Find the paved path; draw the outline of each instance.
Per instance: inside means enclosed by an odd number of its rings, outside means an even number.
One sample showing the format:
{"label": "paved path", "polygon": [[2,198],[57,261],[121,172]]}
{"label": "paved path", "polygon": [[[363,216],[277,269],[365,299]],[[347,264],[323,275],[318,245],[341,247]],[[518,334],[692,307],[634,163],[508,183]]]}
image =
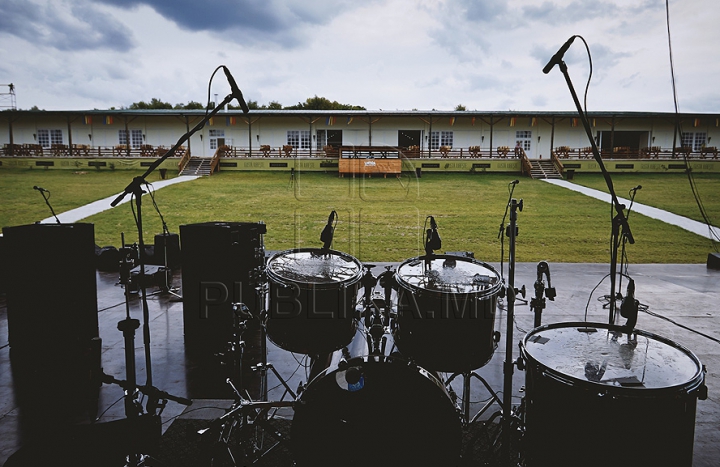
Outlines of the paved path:
{"label": "paved path", "polygon": [[[679,227],[706,238],[713,239],[720,238],[720,229],[717,227],[709,227],[705,224],[700,222],[659,209],[635,202],[632,206],[632,212],[636,212],[651,218],[659,220]],[[610,194],[597,190],[578,185],[564,180],[548,179],[544,179],[543,181],[584,194],[602,201],[610,203],[611,199]],[[618,197],[620,203],[630,207],[630,200]],[[714,238],[711,232],[711,228],[714,233]]]}
{"label": "paved path", "polygon": [[[61,223],[72,223],[77,222],[88,217],[106,210],[111,209],[110,203],[118,196],[117,194],[94,202],[66,212],[58,214],[58,218]],[[199,176],[180,176],[170,179],[151,183],[152,187],[157,190],[167,186],[196,179]],[[41,221],[41,223],[56,223],[55,217],[49,217]],[[130,201],[131,196],[126,196],[119,205]]]}

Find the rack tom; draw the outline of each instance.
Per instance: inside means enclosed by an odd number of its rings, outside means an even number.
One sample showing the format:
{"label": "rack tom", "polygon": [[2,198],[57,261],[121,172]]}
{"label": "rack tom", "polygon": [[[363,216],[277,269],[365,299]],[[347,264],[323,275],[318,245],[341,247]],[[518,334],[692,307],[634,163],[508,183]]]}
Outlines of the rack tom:
{"label": "rack tom", "polygon": [[463,372],[478,368],[486,364],[492,356],[496,347],[494,329],[497,298],[502,286],[499,274],[489,265],[470,258],[450,255],[434,255],[428,260],[425,256],[407,260],[396,271],[395,278],[398,285],[398,316],[395,340],[400,352],[427,369],[446,372]]}
{"label": "rack tom", "polygon": [[355,333],[357,324],[355,309],[359,284],[362,274],[362,265],[358,260],[347,254],[332,250],[310,249],[294,249],[277,253],[269,259],[266,268],[270,294],[270,310],[267,322],[267,333],[270,340],[283,349],[293,352],[316,355],[332,352],[350,343]]}

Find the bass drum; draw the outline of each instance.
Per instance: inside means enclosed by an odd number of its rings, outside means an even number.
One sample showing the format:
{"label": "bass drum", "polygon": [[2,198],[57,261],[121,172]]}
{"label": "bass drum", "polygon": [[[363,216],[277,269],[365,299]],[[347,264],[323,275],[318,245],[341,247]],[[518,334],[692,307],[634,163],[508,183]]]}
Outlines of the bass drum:
{"label": "bass drum", "polygon": [[398,316],[395,340],[400,352],[425,368],[435,371],[452,372],[463,372],[482,367],[490,360],[496,347],[494,332],[497,297],[502,287],[499,274],[489,265],[470,258],[450,255],[433,255],[429,261],[424,257],[417,257],[406,261],[396,270],[395,279],[398,285]]}
{"label": "bass drum", "polygon": [[340,351],[331,356],[328,366],[311,381],[296,403],[291,430],[291,439],[297,466],[437,466],[455,466],[459,462],[462,438],[462,426],[460,418],[441,381],[433,374],[401,358],[379,355],[342,358]]}
{"label": "bass drum", "polygon": [[350,343],[356,331],[357,323],[355,308],[360,280],[362,276],[362,264],[352,256],[337,251],[316,249],[295,249],[277,253],[269,259],[266,267],[270,294],[270,311],[267,323],[267,334],[270,340],[284,350],[311,355],[330,353]]}
{"label": "bass drum", "polygon": [[622,327],[603,324],[577,322],[553,324],[539,327],[527,334],[521,343],[521,354],[526,363],[526,383],[525,387],[526,463],[527,467],[552,465],[559,466],[692,466],[696,401],[706,394],[703,367],[693,353],[674,342],[656,335],[638,330],[629,335]]}

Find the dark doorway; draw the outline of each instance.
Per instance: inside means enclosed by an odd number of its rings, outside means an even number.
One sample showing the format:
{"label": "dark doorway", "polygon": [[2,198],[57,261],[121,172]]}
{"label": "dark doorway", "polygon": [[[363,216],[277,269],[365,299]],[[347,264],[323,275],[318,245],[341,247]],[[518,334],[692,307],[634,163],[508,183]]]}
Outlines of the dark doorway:
{"label": "dark doorway", "polygon": [[398,130],[398,147],[405,148],[412,146],[421,146],[421,134],[422,134],[421,130]]}
{"label": "dark doorway", "polygon": [[343,141],[342,134],[342,130],[317,130],[317,149],[322,149],[326,146],[338,147],[342,146]]}
{"label": "dark doorway", "polygon": [[599,146],[603,151],[612,152],[614,147],[626,147],[636,151],[647,147],[649,133],[646,131],[616,131],[614,132],[608,131],[599,132]]}

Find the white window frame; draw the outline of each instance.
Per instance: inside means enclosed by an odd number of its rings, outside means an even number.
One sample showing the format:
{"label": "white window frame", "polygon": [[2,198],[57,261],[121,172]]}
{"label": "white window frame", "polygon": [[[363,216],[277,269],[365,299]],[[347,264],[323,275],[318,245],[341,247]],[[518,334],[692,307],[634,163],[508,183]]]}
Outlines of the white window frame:
{"label": "white window frame", "polygon": [[519,146],[527,153],[529,153],[532,147],[532,130],[516,130],[516,147]]}
{"label": "white window frame", "polygon": [[130,148],[134,149],[138,149],[142,146],[143,142],[143,135],[141,129],[130,129],[130,137],[128,142],[128,136],[125,129],[119,129],[118,132],[118,140],[120,145],[130,144]]}
{"label": "white window frame", "polygon": [[440,147],[445,146],[452,148],[454,143],[454,131],[431,131],[430,134],[430,150],[439,150]]}
{"label": "white window frame", "polygon": [[701,151],[703,147],[707,144],[707,132],[683,132],[681,136],[681,147],[689,147],[695,152]]}
{"label": "white window frame", "polygon": [[286,144],[293,146],[293,148],[306,149],[310,149],[311,145],[310,143],[311,135],[309,130],[288,130],[287,135]]}
{"label": "white window frame", "polygon": [[51,148],[53,144],[63,144],[63,135],[62,130],[58,129],[37,129],[37,139],[38,143],[42,148],[47,149]]}
{"label": "white window frame", "polygon": [[218,149],[219,145],[218,143],[218,139],[222,139],[224,145],[229,145],[228,141],[225,137],[225,129],[209,129],[209,141],[210,149],[214,151]]}

